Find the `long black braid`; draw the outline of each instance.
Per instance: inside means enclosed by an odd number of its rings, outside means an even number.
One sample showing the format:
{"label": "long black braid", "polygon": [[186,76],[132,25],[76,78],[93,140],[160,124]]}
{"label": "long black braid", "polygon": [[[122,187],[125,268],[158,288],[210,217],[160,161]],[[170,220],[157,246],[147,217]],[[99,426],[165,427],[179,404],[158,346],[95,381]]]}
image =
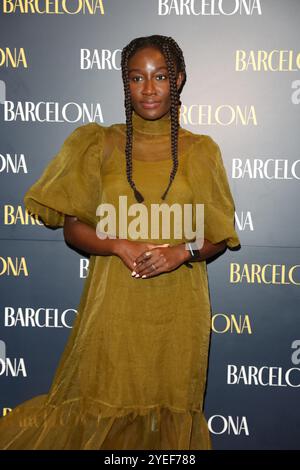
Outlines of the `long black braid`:
{"label": "long black braid", "polygon": [[[165,58],[168,70],[170,89],[170,99],[171,103],[170,107],[171,125],[171,145],[173,165],[169,180],[168,186],[162,196],[163,201],[167,194],[176,174],[178,166],[178,147],[179,107],[181,103],[180,98],[180,94],[186,81],[186,73],[184,57],[181,49],[173,38],[160,35],[153,35],[151,36],[135,38],[128,45],[123,48],[121,60],[122,76],[124,87],[124,100],[126,119],[126,145],[125,149],[126,161],[126,169],[127,179],[134,192],[136,200],[140,203],[144,201],[142,194],[138,191],[132,179],[132,149],[133,135],[131,94],[130,92],[128,70],[128,61],[135,53],[139,49],[146,47],[155,47],[161,51]],[[184,77],[179,89],[177,89],[176,78],[176,72],[174,66],[174,60],[176,65],[177,73],[183,72]]]}

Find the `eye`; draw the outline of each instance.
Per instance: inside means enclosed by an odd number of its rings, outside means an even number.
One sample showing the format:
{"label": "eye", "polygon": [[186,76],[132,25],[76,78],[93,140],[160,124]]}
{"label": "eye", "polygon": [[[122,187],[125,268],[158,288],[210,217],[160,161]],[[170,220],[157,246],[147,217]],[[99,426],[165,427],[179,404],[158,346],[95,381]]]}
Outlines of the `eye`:
{"label": "eye", "polygon": [[159,77],[160,79],[162,77],[163,80],[166,80],[168,78],[167,75],[163,74],[159,74],[158,73],[157,78]]}
{"label": "eye", "polygon": [[134,76],[129,79],[134,82],[138,82],[141,77],[142,80],[142,77],[140,76]]}

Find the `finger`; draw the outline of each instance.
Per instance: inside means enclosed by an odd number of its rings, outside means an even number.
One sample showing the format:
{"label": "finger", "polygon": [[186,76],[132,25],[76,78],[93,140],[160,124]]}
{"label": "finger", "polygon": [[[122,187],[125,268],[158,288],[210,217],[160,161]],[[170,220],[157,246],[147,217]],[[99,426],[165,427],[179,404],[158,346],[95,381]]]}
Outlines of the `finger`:
{"label": "finger", "polygon": [[161,258],[157,258],[154,260],[150,260],[145,263],[145,265],[142,265],[137,273],[139,276],[140,277],[145,274],[148,275],[152,273],[153,271],[159,269],[164,264],[164,260],[160,257]]}
{"label": "finger", "polygon": [[156,244],[152,243],[150,244],[149,245],[150,248],[148,249],[151,250],[158,247],[166,247],[171,245],[167,243],[165,244]]}
{"label": "finger", "polygon": [[140,278],[142,279],[156,276],[157,275],[164,271],[163,266],[164,266],[164,262],[162,261],[158,261],[155,263],[153,263],[155,267],[155,269],[154,270],[152,264],[147,270],[142,273],[141,272]]}
{"label": "finger", "polygon": [[148,260],[141,264],[140,264],[134,268],[134,271],[141,276],[143,274],[147,271],[149,272],[149,269],[151,272],[153,268],[151,267],[152,265],[156,266],[158,262],[158,259],[156,258],[154,259]]}
{"label": "finger", "polygon": [[133,264],[134,267],[137,267],[138,265],[151,257],[153,253],[149,250],[148,250],[138,257],[136,259],[134,263]]}
{"label": "finger", "polygon": [[140,263],[142,263],[146,260],[144,259],[149,259],[150,256],[152,256],[152,251],[160,247],[168,247],[171,245],[167,243],[165,244],[153,245],[153,248],[151,248],[138,257],[136,259],[133,263],[133,266],[135,267]]}

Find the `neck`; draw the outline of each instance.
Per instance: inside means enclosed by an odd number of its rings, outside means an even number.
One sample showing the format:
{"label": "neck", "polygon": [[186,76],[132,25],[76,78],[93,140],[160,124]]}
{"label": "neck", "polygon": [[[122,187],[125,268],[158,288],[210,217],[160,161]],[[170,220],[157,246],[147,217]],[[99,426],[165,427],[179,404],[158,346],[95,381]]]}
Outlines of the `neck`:
{"label": "neck", "polygon": [[171,134],[171,119],[170,112],[157,119],[153,120],[143,118],[139,115],[133,110],[132,117],[132,123],[134,131],[146,134],[155,135],[164,135]]}

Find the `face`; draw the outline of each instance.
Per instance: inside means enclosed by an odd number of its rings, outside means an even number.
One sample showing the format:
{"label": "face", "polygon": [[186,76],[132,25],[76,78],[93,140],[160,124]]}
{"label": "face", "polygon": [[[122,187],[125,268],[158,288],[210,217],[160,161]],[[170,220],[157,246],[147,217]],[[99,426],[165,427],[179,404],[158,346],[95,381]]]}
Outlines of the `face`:
{"label": "face", "polygon": [[[154,120],[169,114],[170,108],[170,86],[167,65],[163,54],[157,49],[153,47],[146,47],[137,51],[128,61],[129,83],[132,105],[136,113],[145,119]],[[179,88],[184,77],[181,71],[176,78],[177,88]]]}

